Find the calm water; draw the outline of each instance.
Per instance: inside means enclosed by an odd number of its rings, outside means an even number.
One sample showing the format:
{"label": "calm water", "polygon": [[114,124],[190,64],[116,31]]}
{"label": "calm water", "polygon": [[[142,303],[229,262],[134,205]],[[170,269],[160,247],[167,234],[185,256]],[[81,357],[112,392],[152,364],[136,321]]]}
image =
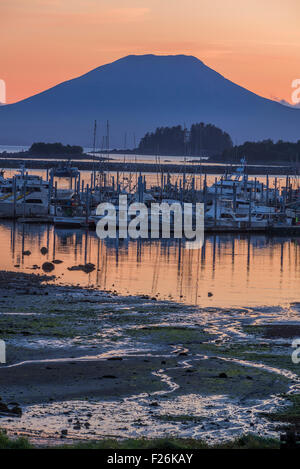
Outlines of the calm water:
{"label": "calm water", "polygon": [[[100,241],[94,231],[58,229],[50,225],[36,225],[2,222],[0,226],[1,269],[28,272],[42,272],[42,270],[31,270],[34,265],[42,266],[43,262],[58,259],[64,262],[55,266],[56,282],[69,284],[98,287],[100,289],[114,290],[122,294],[145,294],[162,299],[170,299],[191,304],[222,307],[239,306],[286,305],[294,301],[299,301],[300,267],[300,239],[267,237],[263,235],[240,236],[224,235],[211,235],[206,237],[204,246],[198,250],[186,250],[184,241],[176,240],[153,240],[149,241],[113,240]],[[68,267],[89,262],[95,264],[96,269],[88,274],[81,271],[69,271]],[[48,247],[48,254],[41,256],[40,249],[44,246]],[[31,250],[31,256],[22,255],[23,250]]]}

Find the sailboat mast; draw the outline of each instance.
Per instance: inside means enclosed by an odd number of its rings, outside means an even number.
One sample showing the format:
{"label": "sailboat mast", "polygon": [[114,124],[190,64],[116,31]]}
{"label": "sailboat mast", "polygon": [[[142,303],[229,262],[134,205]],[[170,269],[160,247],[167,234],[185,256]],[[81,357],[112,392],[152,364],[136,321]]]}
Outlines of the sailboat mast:
{"label": "sailboat mast", "polygon": [[95,119],[94,124],[93,141],[93,183],[95,186],[95,172],[96,174],[95,160],[96,142],[97,126],[97,122]]}

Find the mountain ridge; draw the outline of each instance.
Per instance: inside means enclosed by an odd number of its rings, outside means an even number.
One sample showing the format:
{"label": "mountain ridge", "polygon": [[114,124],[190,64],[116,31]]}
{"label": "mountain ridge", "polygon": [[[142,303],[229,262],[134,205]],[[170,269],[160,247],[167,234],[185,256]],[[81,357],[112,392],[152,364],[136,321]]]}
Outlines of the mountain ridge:
{"label": "mountain ridge", "polygon": [[300,138],[300,110],[285,106],[275,101],[264,98],[234,83],[209,67],[196,57],[182,54],[178,55],[136,55],[132,54],[115,61],[95,68],[75,78],[65,81],[21,101],[0,108],[0,144],[30,144],[34,141],[58,142],[91,146],[93,121],[96,119],[101,123],[100,132],[103,136],[105,132],[105,123],[108,118],[112,127],[112,143],[114,147],[122,147],[125,131],[131,136],[132,143],[128,146],[133,147],[133,133],[140,139],[145,133],[160,126],[198,122],[212,123],[230,134],[234,141],[257,140],[269,138],[277,140],[283,139],[294,141]]}

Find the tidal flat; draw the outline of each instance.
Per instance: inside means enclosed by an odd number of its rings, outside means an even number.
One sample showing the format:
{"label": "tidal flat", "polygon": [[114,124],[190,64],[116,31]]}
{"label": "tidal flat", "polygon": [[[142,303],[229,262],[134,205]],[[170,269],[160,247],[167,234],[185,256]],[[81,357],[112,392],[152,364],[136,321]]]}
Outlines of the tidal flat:
{"label": "tidal flat", "polygon": [[11,437],[24,436],[35,444],[46,445],[110,439],[119,440],[134,438],[191,438],[211,444],[223,443],[246,434],[275,439],[290,425],[297,425],[300,420],[299,401],[299,366],[291,361],[292,341],[299,332],[300,303],[290,304],[288,316],[282,307],[242,308],[203,308],[159,300],[145,296],[120,296],[113,292],[55,284],[51,276],[1,271],[0,276],[0,338],[6,342],[7,363],[0,366],[0,395],[2,404],[18,406],[22,412],[19,416],[0,411],[0,426]]}

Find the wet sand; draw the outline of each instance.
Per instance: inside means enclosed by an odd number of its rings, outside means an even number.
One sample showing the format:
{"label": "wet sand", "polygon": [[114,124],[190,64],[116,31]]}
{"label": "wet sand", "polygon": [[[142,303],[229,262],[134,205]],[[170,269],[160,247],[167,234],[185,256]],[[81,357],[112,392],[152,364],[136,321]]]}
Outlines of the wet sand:
{"label": "wet sand", "polygon": [[15,401],[22,405],[83,398],[104,399],[124,398],[135,394],[146,393],[150,394],[156,391],[169,392],[168,384],[161,381],[160,377],[152,374],[154,372],[166,373],[178,387],[173,395],[191,394],[198,393],[202,395],[217,394],[230,394],[245,399],[263,398],[274,392],[283,392],[286,388],[284,380],[280,380],[271,374],[267,377],[260,372],[243,370],[236,366],[217,360],[204,360],[195,362],[193,367],[185,366],[179,359],[168,359],[162,368],[162,357],[147,359],[126,357],[121,361],[99,360],[55,361],[39,363],[25,363],[9,367],[0,371],[1,383],[1,395],[4,402]]}

